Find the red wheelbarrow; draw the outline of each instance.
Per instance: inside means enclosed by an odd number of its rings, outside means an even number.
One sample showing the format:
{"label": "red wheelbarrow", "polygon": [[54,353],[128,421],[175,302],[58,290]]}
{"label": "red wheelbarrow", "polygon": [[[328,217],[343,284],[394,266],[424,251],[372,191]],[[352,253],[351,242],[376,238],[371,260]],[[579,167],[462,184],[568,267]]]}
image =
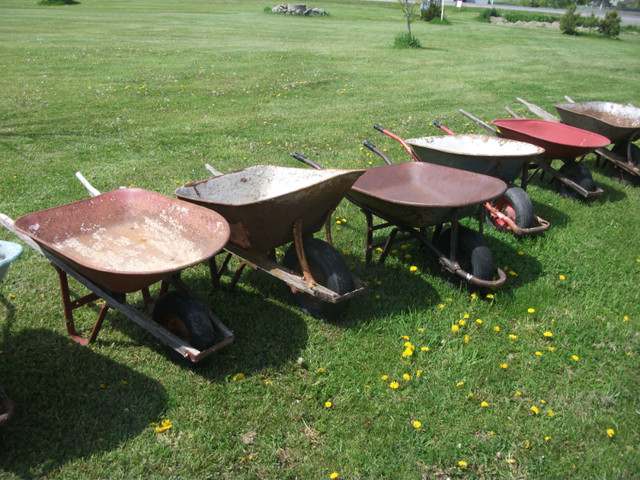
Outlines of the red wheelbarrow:
{"label": "red wheelbarrow", "polygon": [[[602,195],[604,191],[600,188],[595,186],[591,174],[585,165],[575,159],[610,144],[609,138],[581,129],[549,120],[518,118],[496,120],[492,122],[498,129],[494,128],[465,111],[460,109],[460,112],[496,136],[504,137],[534,144],[544,148],[546,152],[532,159],[537,166],[529,179],[540,169],[549,174],[559,181],[558,190],[560,194],[567,197],[574,198],[576,193],[585,198],[589,198]],[[552,168],[551,161],[559,158],[564,164],[558,169]]]}
{"label": "red wheelbarrow", "polygon": [[[448,136],[434,136],[415,138],[406,141],[396,134],[378,125],[374,125],[374,128],[399,142],[414,160],[460,169],[475,173],[492,176],[507,182],[508,187],[504,195],[484,204],[489,222],[500,229],[512,231],[517,236],[533,234],[548,230],[550,223],[534,214],[533,205],[525,190],[512,183],[517,177],[522,176],[524,184],[528,165],[532,158],[543,153],[545,149],[528,143],[483,135],[455,134],[439,122],[433,124],[449,134]],[[365,146],[384,158],[387,163],[391,163],[382,152],[368,142],[364,142]]]}
{"label": "red wheelbarrow", "polygon": [[536,105],[517,98],[535,114],[551,121],[561,121],[566,124],[602,135],[611,140],[611,148],[599,148],[595,150],[597,160],[606,159],[617,167],[636,177],[640,177],[640,148],[636,143],[640,138],[640,108],[634,106],[602,101],[580,102],[573,102],[570,98],[566,97],[569,102],[554,104],[560,119]]}

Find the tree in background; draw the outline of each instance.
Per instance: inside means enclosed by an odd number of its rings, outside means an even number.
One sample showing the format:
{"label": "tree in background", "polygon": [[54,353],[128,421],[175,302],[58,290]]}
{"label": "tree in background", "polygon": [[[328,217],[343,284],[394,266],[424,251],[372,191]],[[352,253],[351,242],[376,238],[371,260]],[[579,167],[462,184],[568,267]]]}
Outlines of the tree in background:
{"label": "tree in background", "polygon": [[566,9],[565,14],[561,17],[560,22],[560,29],[564,34],[573,35],[577,35],[577,29],[580,19],[580,14],[576,13],[577,4],[570,4]]}
{"label": "tree in background", "polygon": [[616,10],[613,10],[606,13],[605,17],[600,24],[599,28],[599,32],[609,37],[615,37],[619,36],[620,32],[621,18]]}
{"label": "tree in background", "polygon": [[411,31],[410,26],[414,12],[418,4],[417,0],[397,0],[403,11],[405,15],[407,24],[407,32],[410,37],[411,35]]}

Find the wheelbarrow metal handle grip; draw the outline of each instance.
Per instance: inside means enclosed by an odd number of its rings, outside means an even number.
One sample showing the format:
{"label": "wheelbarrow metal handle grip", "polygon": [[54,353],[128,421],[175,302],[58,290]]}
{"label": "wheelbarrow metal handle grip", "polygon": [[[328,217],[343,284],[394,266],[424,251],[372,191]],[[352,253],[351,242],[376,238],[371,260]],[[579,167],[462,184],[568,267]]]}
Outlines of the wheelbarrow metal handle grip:
{"label": "wheelbarrow metal handle grip", "polygon": [[363,145],[373,152],[380,156],[385,162],[386,164],[391,165],[392,163],[390,159],[379,149],[369,141],[363,141]]}
{"label": "wheelbarrow metal handle grip", "polygon": [[304,156],[301,154],[294,152],[290,152],[291,156],[296,159],[316,169],[321,170],[322,168],[320,165]]}

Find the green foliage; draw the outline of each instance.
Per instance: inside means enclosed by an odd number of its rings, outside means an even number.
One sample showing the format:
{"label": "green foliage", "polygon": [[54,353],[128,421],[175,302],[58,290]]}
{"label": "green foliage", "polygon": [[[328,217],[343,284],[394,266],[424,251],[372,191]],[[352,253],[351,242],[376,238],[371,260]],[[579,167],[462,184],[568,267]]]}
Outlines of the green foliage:
{"label": "green foliage", "polygon": [[396,35],[394,42],[394,47],[397,48],[422,48],[422,47],[419,41],[415,36],[408,32],[403,32]]}
{"label": "green foliage", "polygon": [[438,16],[429,21],[429,24],[436,25],[450,25],[452,24],[450,20],[447,17],[441,18]]}
{"label": "green foliage", "polygon": [[600,20],[594,15],[593,11],[590,15],[581,19],[581,24],[584,28],[588,29],[589,34],[591,33],[593,29],[598,27],[600,24]]}
{"label": "green foliage", "polygon": [[600,24],[599,28],[599,32],[608,37],[614,38],[619,36],[621,29],[620,27],[621,23],[621,18],[616,10],[613,10],[606,13],[605,17]]}
{"label": "green foliage", "polygon": [[421,9],[421,13],[420,16],[421,20],[429,22],[433,19],[440,17],[441,13],[441,4],[435,0],[431,0],[427,9]]}
{"label": "green foliage", "polygon": [[564,14],[560,20],[560,28],[563,33],[569,35],[576,35],[580,19],[580,15],[576,13],[576,8],[577,8],[575,4],[570,4],[567,8]]}
{"label": "green foliage", "polygon": [[490,22],[490,18],[493,17],[499,17],[500,15],[498,9],[494,8],[486,8],[481,10],[480,14],[478,16],[479,19],[483,21]]}
{"label": "green foliage", "polygon": [[538,13],[534,12],[518,11],[506,11],[500,15],[508,21],[514,23],[518,21],[529,22],[540,22],[551,23],[560,20],[560,17],[552,14]]}

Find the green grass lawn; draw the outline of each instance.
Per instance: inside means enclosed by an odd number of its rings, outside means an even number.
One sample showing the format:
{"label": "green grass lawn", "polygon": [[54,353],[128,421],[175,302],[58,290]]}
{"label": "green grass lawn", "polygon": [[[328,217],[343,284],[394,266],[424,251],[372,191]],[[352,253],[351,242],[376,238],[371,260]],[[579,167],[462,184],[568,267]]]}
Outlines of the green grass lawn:
{"label": "green grass lawn", "polygon": [[[200,369],[183,368],[168,361],[152,336],[112,310],[95,345],[79,346],[67,339],[56,271],[31,249],[12,265],[0,291],[0,380],[17,408],[0,442],[0,478],[330,478],[334,472],[341,478],[637,478],[640,474],[638,345],[640,318],[636,289],[640,272],[639,186],[616,182],[612,168],[596,165],[592,155],[584,160],[606,195],[587,202],[562,199],[548,179],[536,176],[528,188],[537,214],[553,223],[546,234],[520,239],[485,228],[485,237],[497,264],[509,273],[507,283],[488,298],[454,288],[430,272],[432,257],[411,240],[399,245],[385,264],[364,265],[365,216],[344,200],[336,212],[333,239],[354,273],[370,285],[365,293],[353,299],[344,317],[328,323],[303,315],[292,304],[285,285],[260,272],[247,272],[234,292],[212,291],[204,264],[184,272],[183,278],[236,335],[236,342]],[[0,4],[0,89],[0,211],[14,218],[88,196],[73,174],[79,170],[101,191],[132,185],[170,195],[178,185],[207,177],[205,162],[224,172],[259,164],[300,166],[288,153],[296,150],[330,168],[366,168],[380,161],[360,145],[368,139],[397,161],[409,160],[400,145],[371,128],[377,122],[408,138],[441,134],[431,123],[437,119],[456,132],[484,132],[457,111],[462,108],[487,121],[506,117],[505,106],[532,117],[515,99],[519,96],[550,110],[567,95],[578,101],[602,100],[639,105],[640,36],[623,33],[618,41],[594,36],[569,37],[555,30],[481,24],[474,9],[446,10],[451,26],[414,23],[411,29],[424,48],[415,50],[392,49],[394,37],[406,28],[401,11],[391,3],[327,0],[311,5],[327,9],[329,16],[308,18],[265,14],[265,1],[83,0],[75,6],[41,7],[34,1],[2,0]],[[78,325],[89,330],[98,310],[89,306],[77,312]],[[16,240],[2,228],[0,239]],[[416,350],[403,356],[408,341]]]}

